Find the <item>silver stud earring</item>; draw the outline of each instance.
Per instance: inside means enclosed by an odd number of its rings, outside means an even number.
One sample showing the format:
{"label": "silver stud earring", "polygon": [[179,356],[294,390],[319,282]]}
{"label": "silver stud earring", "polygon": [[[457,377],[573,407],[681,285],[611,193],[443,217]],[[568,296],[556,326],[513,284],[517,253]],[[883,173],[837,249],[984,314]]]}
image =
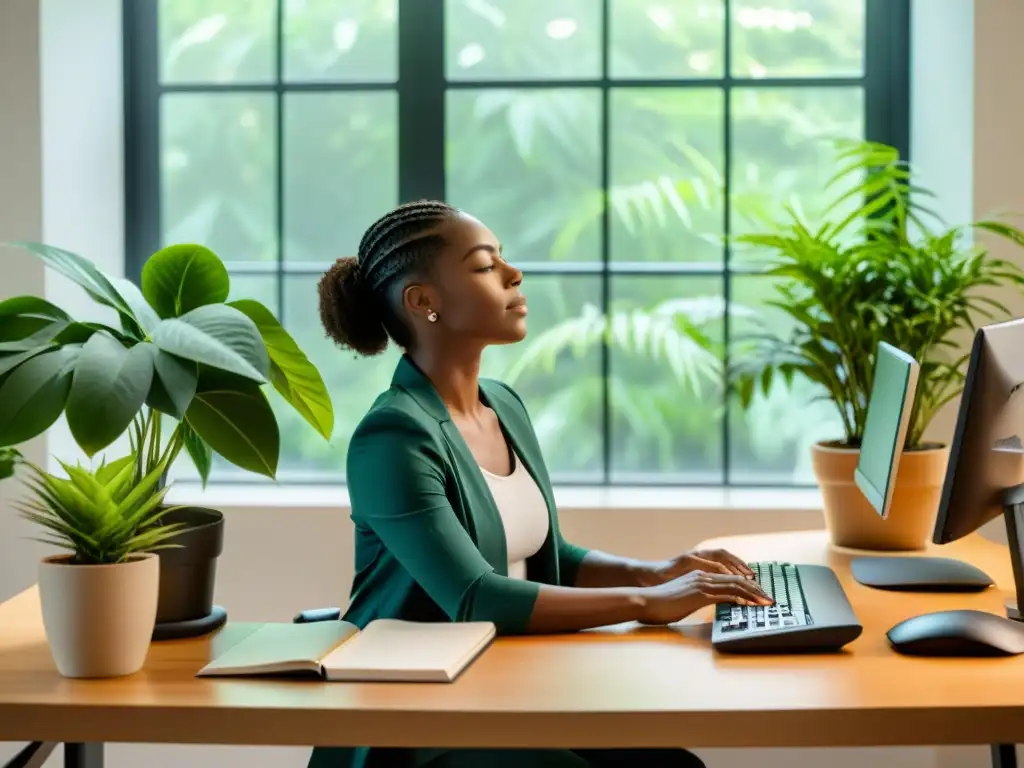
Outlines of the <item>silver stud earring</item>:
{"label": "silver stud earring", "polygon": [[438,317],[437,313],[432,310],[430,310],[427,315],[427,318],[429,322],[433,323],[437,321]]}

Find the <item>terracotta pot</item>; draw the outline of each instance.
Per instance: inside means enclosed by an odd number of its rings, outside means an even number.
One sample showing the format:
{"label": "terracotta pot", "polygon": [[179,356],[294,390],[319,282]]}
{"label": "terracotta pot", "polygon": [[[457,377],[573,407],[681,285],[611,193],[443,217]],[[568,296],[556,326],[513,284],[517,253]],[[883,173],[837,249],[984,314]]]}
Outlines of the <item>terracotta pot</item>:
{"label": "terracotta pot", "polygon": [[159,559],[154,553],[137,555],[125,563],[105,565],[73,565],[70,554],[43,558],[39,568],[39,589],[45,632],[55,664],[61,675],[73,678],[103,678],[131,675],[144,665],[155,623],[159,588]]}
{"label": "terracotta pot", "polygon": [[812,450],[813,467],[822,495],[825,524],[833,546],[871,550],[922,550],[931,538],[939,504],[949,452],[947,447],[937,447],[907,452],[902,455],[889,515],[884,521],[866,499],[855,483],[854,476],[860,450],[824,444],[816,444]]}

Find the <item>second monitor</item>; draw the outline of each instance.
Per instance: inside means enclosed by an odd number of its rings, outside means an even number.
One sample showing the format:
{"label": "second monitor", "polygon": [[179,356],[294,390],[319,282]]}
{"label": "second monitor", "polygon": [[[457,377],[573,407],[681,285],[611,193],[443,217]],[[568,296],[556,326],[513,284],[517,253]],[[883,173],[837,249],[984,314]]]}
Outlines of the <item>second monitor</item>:
{"label": "second monitor", "polygon": [[[899,470],[913,414],[920,367],[918,361],[904,351],[883,342],[878,347],[860,454],[854,480],[867,500],[883,519],[888,517]],[[985,588],[993,584],[989,576],[973,566],[951,558],[925,557],[882,556],[857,558],[851,562],[852,575],[861,583],[871,587],[920,591],[971,591]]]}

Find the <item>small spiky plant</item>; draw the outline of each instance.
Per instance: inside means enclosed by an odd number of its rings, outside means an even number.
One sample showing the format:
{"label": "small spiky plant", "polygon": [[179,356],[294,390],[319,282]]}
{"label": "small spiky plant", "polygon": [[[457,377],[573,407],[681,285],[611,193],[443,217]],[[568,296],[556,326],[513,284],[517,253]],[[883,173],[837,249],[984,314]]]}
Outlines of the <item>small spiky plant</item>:
{"label": "small spiky plant", "polygon": [[19,456],[14,461],[29,471],[25,481],[30,493],[26,500],[16,503],[16,509],[22,517],[44,529],[46,534],[34,540],[73,552],[71,563],[78,565],[114,564],[123,563],[140,554],[177,546],[169,541],[184,527],[182,523],[163,524],[160,519],[171,510],[162,504],[169,486],[160,483],[167,466],[163,461],[148,469],[138,452],[108,463],[104,461],[94,470],[60,461],[67,478],[49,473]]}

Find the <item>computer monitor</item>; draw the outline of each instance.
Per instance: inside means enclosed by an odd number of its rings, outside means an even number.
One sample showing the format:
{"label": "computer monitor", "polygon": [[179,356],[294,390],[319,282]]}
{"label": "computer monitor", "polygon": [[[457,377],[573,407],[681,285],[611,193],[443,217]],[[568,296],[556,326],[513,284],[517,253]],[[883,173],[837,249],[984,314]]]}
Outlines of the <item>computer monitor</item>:
{"label": "computer monitor", "polygon": [[[879,345],[855,481],[867,500],[884,520],[888,515],[899,467],[914,406],[920,367],[918,361],[904,351],[883,342]],[[851,563],[851,573],[861,584],[877,588],[922,591],[974,591],[991,586],[992,580],[987,574],[971,565],[952,558],[875,556],[855,558]],[[974,353],[969,364],[968,378],[976,370],[981,357]],[[969,408],[973,395],[965,390],[962,409]],[[971,416],[961,416],[958,433],[975,417]],[[952,483],[948,474],[945,484],[947,491]],[[959,455],[955,441],[952,456]]]}
{"label": "computer monitor", "polygon": [[[1024,317],[983,327],[976,332],[971,353],[933,536],[934,544],[947,544],[968,535],[1005,512],[1007,492],[1024,482],[1024,447],[1020,438],[1024,428],[1024,396],[1018,392],[1024,384]],[[1020,496],[1020,491],[1013,491],[1011,502]]]}
{"label": "computer monitor", "polygon": [[882,341],[878,347],[861,448],[855,473],[855,483],[869,502],[883,519],[887,518],[891,504],[900,462],[912,415],[920,366],[912,356]]}

